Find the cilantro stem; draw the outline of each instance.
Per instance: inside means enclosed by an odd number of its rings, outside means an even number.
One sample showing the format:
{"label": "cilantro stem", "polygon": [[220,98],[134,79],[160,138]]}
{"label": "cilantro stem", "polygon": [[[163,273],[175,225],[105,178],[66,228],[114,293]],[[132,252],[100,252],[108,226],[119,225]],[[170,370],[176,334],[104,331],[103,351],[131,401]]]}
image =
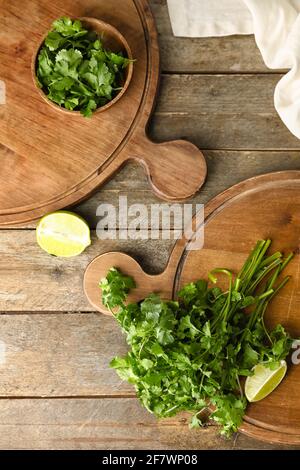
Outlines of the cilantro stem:
{"label": "cilantro stem", "polygon": [[146,337],[144,341],[143,341],[139,351],[139,357],[140,357],[145,344],[147,340],[147,339]]}
{"label": "cilantro stem", "polygon": [[272,255],[271,255],[262,261],[260,265],[260,269],[261,269],[269,265],[274,261],[277,259],[282,259],[282,253],[278,252],[277,252]]}
{"label": "cilantro stem", "polygon": [[178,405],[176,405],[166,411],[165,413],[168,414],[173,411],[180,406]]}
{"label": "cilantro stem", "polygon": [[270,301],[277,295],[280,290],[282,290],[289,281],[290,280],[290,276],[287,276],[274,291],[270,299],[269,299]]}
{"label": "cilantro stem", "polygon": [[262,300],[271,295],[275,292],[274,291],[273,289],[269,289],[269,290],[262,294],[258,297],[258,300]]}
{"label": "cilantro stem", "polygon": [[244,395],[241,385],[238,373],[236,376],[236,378],[240,394],[241,397],[245,396]]}
{"label": "cilantro stem", "polygon": [[101,283],[104,304],[120,308],[115,316],[126,335],[130,350],[125,357],[115,358],[111,364],[123,379],[134,385],[138,396],[146,409],[159,417],[167,417],[180,411],[194,411],[193,425],[198,426],[202,424],[201,413],[206,409],[214,420],[222,426],[222,433],[229,434],[236,431],[241,424],[247,403],[240,377],[249,375],[254,366],[260,363],[270,364],[287,357],[293,340],[280,324],[269,332],[265,325],[264,318],[269,304],[289,280],[289,276],[280,279],[282,271],[293,258],[293,253],[284,258],[281,253],[266,254],[271,242],[261,240],[256,245],[236,278],[229,269],[217,268],[209,273],[209,280],[215,285],[218,281],[218,274],[228,277],[227,290],[209,286],[207,281],[203,280],[187,285],[180,291],[179,302],[164,302],[157,296],[150,296],[141,304],[124,304],[130,289],[134,287],[132,279],[122,275],[117,269],[112,269]]}
{"label": "cilantro stem", "polygon": [[209,278],[213,283],[217,283],[217,279],[214,275],[215,273],[219,273],[224,274],[229,277],[229,285],[227,297],[226,301],[219,315],[215,319],[212,323],[212,330],[215,328],[220,320],[226,321],[227,318],[229,313],[231,303],[232,289],[232,280],[233,276],[232,272],[226,269],[222,268],[217,268],[215,269],[209,273]]}
{"label": "cilantro stem", "polygon": [[253,292],[262,280],[276,267],[282,264],[280,259],[275,259],[270,265],[266,267],[260,272],[258,272],[258,276],[254,281],[249,288],[248,294],[249,293],[253,293]]}
{"label": "cilantro stem", "polygon": [[250,282],[254,275],[271,243],[271,240],[264,241],[262,240],[257,243],[256,247],[250,255],[247,260],[244,267],[238,277],[240,277],[243,282],[243,286],[241,290],[244,293],[248,288]]}
{"label": "cilantro stem", "polygon": [[287,257],[283,262],[281,268],[281,272],[285,269],[287,265],[291,262],[295,255],[294,253],[290,253]]}

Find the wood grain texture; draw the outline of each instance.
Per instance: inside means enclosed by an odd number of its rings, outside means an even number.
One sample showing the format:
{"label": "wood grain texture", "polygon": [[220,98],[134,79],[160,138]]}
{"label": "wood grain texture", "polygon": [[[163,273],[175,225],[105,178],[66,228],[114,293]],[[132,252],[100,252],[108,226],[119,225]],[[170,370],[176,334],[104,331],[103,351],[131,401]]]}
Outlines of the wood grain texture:
{"label": "wood grain texture", "polygon": [[[1,342],[5,343],[5,362],[0,365],[2,379],[0,385],[0,448],[99,448],[141,448],[150,446],[162,448],[193,448],[198,449],[219,448],[272,448],[273,446],[240,436],[227,440],[220,438],[215,427],[211,427],[196,431],[190,431],[187,426],[188,415],[180,415],[175,418],[158,422],[145,411],[135,399],[122,399],[117,397],[133,395],[131,387],[119,380],[115,372],[107,367],[113,354],[124,354],[126,347],[118,326],[112,318],[94,314],[44,315],[0,315]],[[151,445],[145,438],[153,430]],[[60,399],[50,400],[45,397],[63,397]],[[106,440],[107,432],[111,436]],[[131,436],[127,441],[125,435]],[[9,401],[3,398],[10,397]]]}
{"label": "wood grain texture", "polygon": [[[87,311],[91,310],[84,296],[82,288],[83,272],[90,261],[99,254],[110,250],[125,251],[139,260],[146,271],[156,273],[164,269],[174,241],[155,241],[149,242],[141,241],[120,242],[100,241],[93,235],[93,244],[83,256],[68,261],[50,257],[37,246],[34,232],[17,230],[13,231],[1,230],[0,235],[0,248],[1,252],[0,271],[1,284],[0,295],[0,311],[74,311],[78,310]],[[233,154],[226,152],[220,154],[217,152],[212,155],[215,171],[208,183],[209,187],[205,195],[208,199],[217,192],[234,183],[238,180],[269,168],[278,169],[284,157],[282,153],[261,153],[257,161],[255,154],[241,153],[237,152]],[[121,194],[125,194],[126,181],[130,181],[133,187],[138,179],[137,174],[141,177],[139,191],[130,193],[129,203],[140,202],[147,204],[154,202],[150,191],[144,193],[142,184],[143,180],[135,166],[131,166],[120,175],[119,180],[110,183],[110,189],[106,192],[102,191],[82,207],[78,212],[89,219],[92,225],[96,221],[95,208],[99,202],[117,202],[117,198],[120,192],[113,189],[120,186],[123,190]],[[298,153],[288,154],[285,164],[290,168],[297,167]],[[226,173],[226,161],[231,161],[231,171]],[[144,188],[148,184],[144,181]],[[31,289],[34,283],[35,289]]]}
{"label": "wood grain texture", "polygon": [[0,448],[23,449],[102,449],[106,450],[123,449],[133,450],[144,449],[163,449],[167,450],[182,449],[234,449],[271,449],[275,447],[240,435],[229,440],[220,437],[214,425],[204,429],[189,431],[187,424],[187,416],[181,416],[168,420],[158,421],[144,409],[140,405],[134,398],[122,399],[44,399],[40,400],[32,399],[0,399]]}
{"label": "wood grain texture", "polygon": [[134,396],[133,388],[126,383],[121,381],[114,370],[109,367],[110,360],[117,355],[124,355],[127,350],[124,338],[119,327],[114,319],[97,314],[53,314],[45,312],[41,314],[27,314],[0,314],[0,331],[1,351],[5,351],[0,363],[0,372],[2,379],[0,383],[0,397],[28,397],[105,396],[118,397],[126,395]]}
{"label": "wood grain texture", "polygon": [[[208,167],[208,177],[206,182],[201,191],[193,198],[189,202],[193,204],[205,204],[215,196],[229,187],[245,179],[255,176],[273,171],[288,170],[296,170],[300,168],[300,152],[294,151],[220,151],[209,150],[204,152]],[[134,164],[130,164],[122,169],[118,174],[91,198],[74,209],[78,213],[87,219],[91,227],[95,228],[99,219],[96,215],[96,211],[99,204],[106,203],[110,203],[114,205],[118,205],[120,196],[127,196],[128,200],[128,205],[140,203],[147,205],[161,203],[157,197],[149,190],[147,181],[142,169],[138,166]]]}
{"label": "wood grain texture", "polygon": [[[0,231],[0,310],[10,314],[0,316],[0,335],[6,342],[8,367],[0,365],[1,373],[0,395],[11,397],[0,401],[0,448],[77,448],[108,449],[116,448],[207,449],[281,449],[279,445],[260,442],[241,435],[229,442],[219,438],[215,427],[189,432],[181,416],[170,422],[158,423],[142,409],[135,399],[115,398],[119,395],[131,393],[125,383],[118,388],[115,376],[103,370],[111,352],[122,353],[125,343],[112,320],[101,315],[75,312],[91,310],[85,299],[81,285],[84,268],[96,255],[109,250],[122,250],[135,257],[148,272],[157,273],[164,269],[173,243],[164,241],[156,242],[99,242],[94,238],[94,245],[81,257],[66,263],[48,256],[36,246],[34,232],[19,229]],[[206,202],[221,191],[246,178],[275,170],[299,169],[300,153],[298,144],[281,123],[273,107],[273,88],[282,75],[274,75],[264,64],[252,36],[197,39],[173,38],[165,0],[149,0],[158,28],[163,71],[173,75],[163,75],[161,95],[158,100],[158,111],[151,124],[150,133],[154,141],[162,141],[188,137],[200,147],[209,149],[204,152],[209,166],[209,180],[194,201]],[[129,204],[142,202],[148,205],[159,200],[151,191],[143,169],[135,164],[129,164],[90,199],[75,208],[95,228],[97,221],[95,210],[100,202],[116,203],[120,194],[128,196]],[[47,399],[46,396],[62,396],[66,393],[71,396],[86,394],[114,394],[112,399]],[[1,149],[0,153],[11,162],[16,158],[9,150]],[[12,399],[15,394],[19,397],[45,396],[44,399]],[[31,230],[35,223],[21,225]],[[191,78],[178,76],[189,73]],[[0,117],[4,109],[0,106]]]}
{"label": "wood grain texture", "polygon": [[93,308],[110,316],[112,315],[111,311],[102,303],[101,294],[99,296],[99,279],[105,278],[111,267],[115,267],[124,274],[132,277],[135,281],[136,287],[133,291],[129,293],[128,302],[139,302],[145,299],[151,293],[159,293],[162,298],[167,299],[173,298],[174,273],[176,270],[178,259],[175,259],[174,263],[166,268],[161,275],[149,275],[145,273],[139,264],[135,259],[124,253],[116,252],[107,252],[104,254],[100,255],[93,260],[86,269],[83,282],[85,294]]}
{"label": "wood grain texture", "polygon": [[[195,204],[204,204],[225,189],[243,180],[257,175],[280,170],[299,170],[300,151],[264,151],[208,150],[204,152],[208,167],[208,178],[201,191],[188,202]],[[162,204],[161,200],[150,190],[146,175],[140,165],[133,162],[123,168],[90,198],[84,202],[71,209],[86,219],[91,229],[95,229],[100,217],[95,216],[99,204],[109,204],[118,205],[120,196],[127,196],[128,205],[142,203],[148,207],[152,204]],[[16,230],[25,229],[35,229],[36,221],[32,223],[18,226]],[[120,225],[117,219],[117,228],[127,228]]]}
{"label": "wood grain texture", "polygon": [[270,150],[299,149],[299,140],[291,134],[279,117],[274,106],[274,89],[282,75],[271,74],[255,75],[248,74],[238,75],[185,75],[179,75],[175,74],[162,76],[161,96],[150,128],[151,134],[157,139],[161,140],[185,137],[203,149],[221,149]]}
{"label": "wood grain texture", "polygon": [[259,50],[256,45],[253,35],[249,36],[232,36],[213,38],[179,38],[173,36],[172,30],[167,8],[167,0],[150,0],[151,7],[154,14],[159,35],[159,40],[162,62],[162,69],[164,72],[197,73],[230,73],[230,74],[247,72],[252,73],[268,73],[273,72],[265,66]]}
{"label": "wood grain texture", "polygon": [[[282,324],[294,339],[300,337],[299,305],[300,259],[299,253],[300,233],[300,171],[274,173],[249,179],[231,188],[210,201],[205,207],[204,242],[203,247],[193,248],[194,236],[189,243],[183,239],[178,241],[173,250],[165,271],[157,277],[144,275],[135,260],[120,253],[108,253],[97,258],[88,266],[84,280],[85,291],[92,305],[102,312],[110,314],[102,304],[96,279],[104,277],[109,266],[115,266],[134,278],[137,282],[137,287],[132,300],[140,300],[152,292],[161,292],[163,297],[172,298],[176,292],[189,282],[207,278],[207,274],[217,266],[229,269],[235,273],[239,271],[251,250],[259,239],[273,239],[272,251],[281,251],[286,254],[293,252],[296,256],[286,269],[285,275],[289,275],[291,280],[270,305],[265,315],[266,326],[274,328],[278,324]],[[300,445],[300,407],[298,397],[298,391],[300,380],[300,368],[292,364],[286,378],[274,392],[262,402],[252,404],[248,407],[244,424],[241,429],[253,436],[286,444]]]}
{"label": "wood grain texture", "polygon": [[[273,328],[278,324],[282,324],[294,339],[300,336],[299,306],[300,258],[299,254],[300,234],[299,220],[300,216],[300,171],[295,172],[281,172],[251,179],[231,188],[210,202],[206,207],[205,244],[201,251],[186,251],[177,272],[176,290],[186,283],[202,277],[216,266],[225,266],[236,274],[258,239],[273,239],[272,252],[281,251],[287,254],[293,251],[296,255],[284,274],[292,276],[289,283],[270,305],[265,315],[265,321],[268,328]],[[300,445],[300,409],[298,400],[300,377],[300,368],[296,365],[291,364],[288,373],[281,385],[269,396],[261,402],[251,404],[248,408],[244,419],[245,423],[240,429],[248,434],[257,438],[280,443]],[[239,244],[235,243],[239,236]]]}
{"label": "wood grain texture", "polygon": [[[65,14],[77,17],[88,16],[87,11],[93,11],[95,18],[103,13],[103,3],[90,1],[85,5],[79,2],[62,2],[58,0],[51,3],[26,0],[24,7],[23,16],[18,15],[18,2],[1,1],[1,25],[2,33],[0,46],[1,56],[1,77],[6,82],[7,98],[0,129],[0,141],[2,145],[1,200],[1,215],[16,210],[33,209],[54,199],[59,195],[66,193],[96,172],[109,158],[125,138],[135,119],[142,99],[147,78],[147,50],[144,38],[144,30],[133,1],[126,1],[126,9],[120,9],[116,26],[121,30],[128,30],[128,23],[132,22],[133,29],[126,36],[135,56],[139,56],[139,64],[136,68],[135,78],[127,94],[119,104],[101,116],[94,116],[90,120],[74,115],[71,122],[69,116],[48,106],[40,96],[31,77],[31,66],[32,58],[54,19]],[[100,118],[103,135],[99,145],[98,130]],[[107,10],[107,18],[113,19],[113,11],[111,5]],[[114,139],[107,138],[112,127],[114,121]],[[6,180],[10,186],[4,190]],[[128,106],[131,100],[136,106]],[[126,120],[123,116],[126,108]],[[8,196],[14,194],[13,200]]]}
{"label": "wood grain texture", "polygon": [[[152,15],[146,0],[123,0],[121,4],[115,0],[108,3],[103,0],[73,1],[56,0],[50,4],[44,0],[26,0],[22,16],[18,15],[18,2],[2,0],[1,7],[0,25],[2,32],[0,39],[1,77],[6,85],[6,104],[2,105],[0,133],[0,152],[2,164],[0,198],[0,224],[4,225],[33,220],[45,214],[82,200],[110,177],[129,159],[135,159],[145,166],[152,189],[163,199],[184,200],[194,195],[206,179],[206,165],[203,155],[194,145],[183,141],[155,144],[148,139],[145,130],[156,97],[159,78],[159,55],[156,31]],[[46,102],[37,87],[32,76],[32,60],[53,20],[61,16],[100,18],[116,27],[125,37],[135,59],[133,80],[121,100],[102,113],[95,113],[91,119],[85,119],[78,113],[66,113]],[[190,177],[187,183],[187,173]]]}
{"label": "wood grain texture", "polygon": [[68,260],[49,256],[39,248],[36,242],[34,231],[22,231],[16,230],[12,231],[0,230],[0,311],[7,312],[29,311],[27,312],[58,311],[66,312],[73,311],[88,311],[92,310],[83,293],[83,280],[84,272],[88,264],[99,254],[107,251],[122,250],[142,261],[145,269],[157,273],[164,268],[167,261],[170,249],[174,242],[161,240],[147,241],[142,240],[120,241],[101,241],[93,234],[92,239],[93,243],[82,256]]}

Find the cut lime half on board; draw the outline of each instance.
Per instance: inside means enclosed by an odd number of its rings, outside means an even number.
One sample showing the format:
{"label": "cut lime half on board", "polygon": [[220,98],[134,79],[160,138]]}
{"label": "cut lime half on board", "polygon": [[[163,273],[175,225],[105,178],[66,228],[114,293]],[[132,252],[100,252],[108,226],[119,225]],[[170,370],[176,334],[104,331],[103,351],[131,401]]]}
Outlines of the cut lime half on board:
{"label": "cut lime half on board", "polygon": [[91,244],[90,231],[89,227],[85,221],[79,216],[73,213],[64,211],[60,211],[46,215],[40,221],[36,230],[37,241],[40,247],[48,253],[60,257],[73,257],[80,254]]}
{"label": "cut lime half on board", "polygon": [[286,373],[287,369],[287,365],[285,361],[281,361],[279,366],[273,370],[269,368],[262,364],[258,364],[254,369],[254,375],[247,378],[245,386],[245,393],[246,397],[249,402],[256,402],[262,400],[275,390],[276,387],[280,384],[284,377]]}

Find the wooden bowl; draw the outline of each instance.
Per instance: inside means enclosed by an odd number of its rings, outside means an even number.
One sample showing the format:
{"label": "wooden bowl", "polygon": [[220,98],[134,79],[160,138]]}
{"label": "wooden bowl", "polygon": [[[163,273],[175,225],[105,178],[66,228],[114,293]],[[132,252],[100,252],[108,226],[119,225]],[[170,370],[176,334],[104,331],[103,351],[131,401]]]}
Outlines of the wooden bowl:
{"label": "wooden bowl", "polygon": [[[132,60],[133,58],[129,44],[122,34],[113,26],[98,19],[88,17],[72,18],[74,19],[79,19],[84,27],[89,30],[94,31],[99,35],[104,46],[104,48],[116,53],[123,52],[124,56]],[[36,74],[37,62],[38,56],[48,34],[47,32],[33,57],[32,64],[32,75],[36,88],[40,95],[47,103],[47,104],[60,111],[75,116],[81,115],[80,111],[72,111],[60,106],[54,102],[48,99],[43,90],[38,86]],[[133,73],[133,62],[130,62],[125,71],[125,81],[122,90],[109,102],[105,105],[96,109],[93,113],[93,115],[104,111],[108,109],[118,102],[127,90],[131,81]]]}

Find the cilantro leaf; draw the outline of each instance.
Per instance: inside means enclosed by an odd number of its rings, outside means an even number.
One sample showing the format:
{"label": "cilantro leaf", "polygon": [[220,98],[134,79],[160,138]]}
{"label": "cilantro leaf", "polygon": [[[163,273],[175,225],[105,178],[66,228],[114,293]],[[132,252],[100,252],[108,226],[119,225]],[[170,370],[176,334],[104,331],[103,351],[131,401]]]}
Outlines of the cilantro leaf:
{"label": "cilantro leaf", "polygon": [[54,51],[60,48],[61,47],[66,43],[66,39],[63,37],[58,33],[54,31],[53,31],[51,32],[50,32],[45,40],[45,44],[50,51]]}
{"label": "cilantro leaf", "polygon": [[53,22],[52,30],[48,34],[38,56],[36,70],[37,85],[44,91],[48,98],[60,106],[69,110],[80,111],[84,117],[91,117],[95,110],[111,101],[122,88],[124,81],[124,70],[131,61],[120,53],[105,50],[99,36],[95,33],[84,28],[79,20],[73,20],[67,17],[62,17]]}
{"label": "cilantro leaf", "polygon": [[79,74],[78,69],[79,66],[82,61],[82,54],[79,50],[73,49],[68,50],[62,49],[57,53],[56,57],[56,61],[54,71],[61,75],[61,76],[70,78],[77,79]]}
{"label": "cilantro leaf", "polygon": [[86,34],[87,32],[86,30],[82,28],[82,23],[78,20],[74,20],[73,22],[70,18],[66,17],[61,17],[63,18],[58,19],[53,22],[53,27],[54,31],[60,33],[64,36],[72,36],[77,35],[78,32]]}
{"label": "cilantro leaf", "polygon": [[281,254],[276,253],[276,265],[271,265],[275,258],[266,254],[270,241],[259,241],[234,281],[232,273],[224,269],[214,271],[229,277],[229,287],[223,290],[215,286],[211,288],[206,280],[201,280],[183,287],[178,294],[179,301],[164,301],[155,293],[139,303],[125,304],[128,293],[134,286],[134,281],[114,268],[109,271],[106,278],[100,282],[103,303],[109,308],[118,308],[114,314],[126,337],[130,349],[125,357],[112,359],[111,365],[122,379],[134,385],[138,397],[145,408],[160,418],[172,416],[181,411],[192,412],[191,427],[201,427],[204,423],[200,413],[204,409],[210,408],[210,417],[221,426],[221,433],[228,436],[237,431],[242,422],[248,402],[244,396],[239,377],[251,375],[255,365],[262,362],[273,368],[289,354],[293,340],[280,324],[268,333],[264,323],[264,315],[273,294],[285,285],[286,280],[276,282],[287,262]]}
{"label": "cilantro leaf", "polygon": [[135,287],[135,283],[133,279],[120,273],[116,268],[112,268],[107,275],[107,277],[101,281],[99,285],[102,290],[102,296],[103,304],[107,306],[112,309],[123,304],[127,297],[129,291]]}

